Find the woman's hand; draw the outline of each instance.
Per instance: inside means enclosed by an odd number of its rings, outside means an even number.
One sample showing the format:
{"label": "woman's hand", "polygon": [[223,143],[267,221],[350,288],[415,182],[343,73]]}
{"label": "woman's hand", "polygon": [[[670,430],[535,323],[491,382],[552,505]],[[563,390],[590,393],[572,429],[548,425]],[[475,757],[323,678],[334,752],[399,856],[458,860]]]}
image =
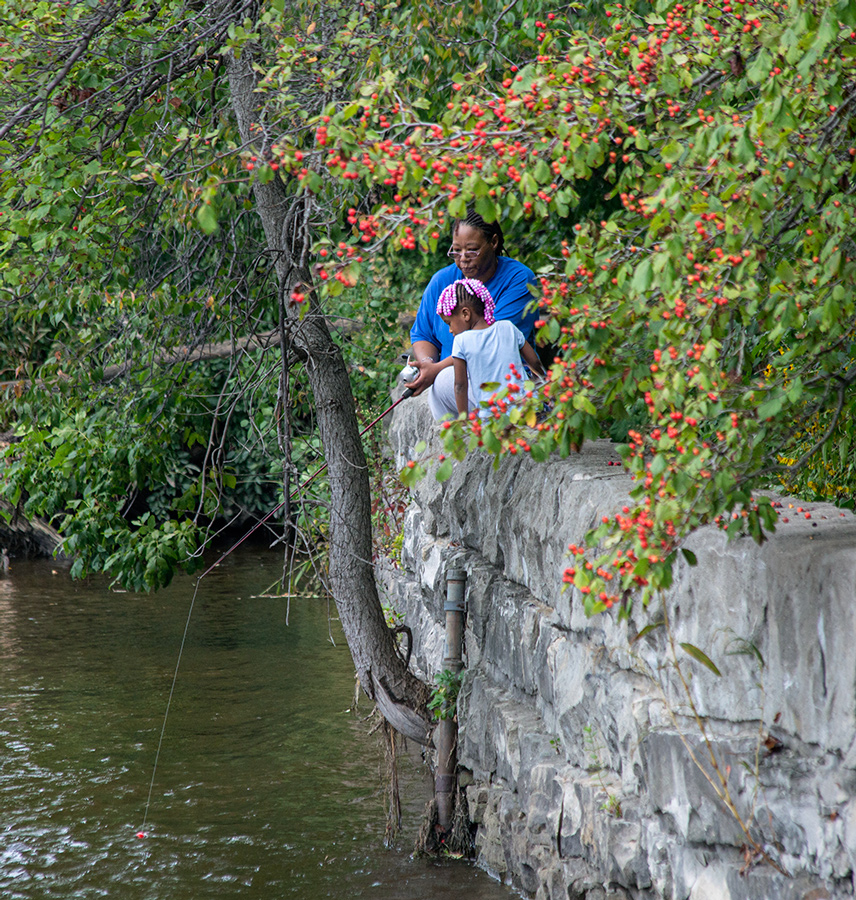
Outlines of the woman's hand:
{"label": "woman's hand", "polygon": [[419,395],[433,384],[439,372],[447,366],[429,359],[411,361],[411,365],[419,370],[417,377],[413,380],[407,383],[407,387],[411,389],[414,396]]}

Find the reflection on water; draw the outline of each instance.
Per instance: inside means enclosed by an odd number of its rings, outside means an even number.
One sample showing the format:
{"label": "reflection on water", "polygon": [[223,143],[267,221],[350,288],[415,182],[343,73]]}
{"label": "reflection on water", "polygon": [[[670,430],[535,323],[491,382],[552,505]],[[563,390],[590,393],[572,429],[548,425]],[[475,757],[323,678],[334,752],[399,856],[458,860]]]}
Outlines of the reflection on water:
{"label": "reflection on water", "polygon": [[248,550],[207,576],[196,602],[163,743],[143,840],[136,838],[144,820],[154,758],[192,589],[189,578],[154,596],[113,593],[99,580],[73,584],[56,564],[15,562],[10,578],[0,580],[0,896],[13,900],[120,897],[132,900],[182,900],[218,897],[313,900],[344,895],[392,900],[498,900],[514,894],[469,866],[408,858],[427,788],[421,769],[405,756],[402,788],[407,831],[396,850],[384,851],[380,749],[364,723],[348,709],[355,693],[353,667],[336,621],[331,624],[336,646],[330,642],[327,602],[313,598],[292,601],[287,627],[284,600],[256,597],[276,578],[276,563],[267,552]]}
{"label": "reflection on water", "polygon": [[0,660],[14,653],[17,647],[13,625],[14,610],[12,606],[11,599],[14,594],[14,583],[10,577],[0,576]]}

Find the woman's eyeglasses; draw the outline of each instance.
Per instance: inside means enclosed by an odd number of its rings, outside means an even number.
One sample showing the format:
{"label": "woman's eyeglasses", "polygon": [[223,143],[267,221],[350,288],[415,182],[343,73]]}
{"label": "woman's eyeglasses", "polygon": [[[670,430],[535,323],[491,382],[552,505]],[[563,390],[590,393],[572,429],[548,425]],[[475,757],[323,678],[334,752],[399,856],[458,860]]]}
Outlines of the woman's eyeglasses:
{"label": "woman's eyeglasses", "polygon": [[463,258],[461,259],[470,260],[478,256],[481,250],[471,250],[469,249],[460,251],[452,249],[450,249],[446,255],[454,259]]}

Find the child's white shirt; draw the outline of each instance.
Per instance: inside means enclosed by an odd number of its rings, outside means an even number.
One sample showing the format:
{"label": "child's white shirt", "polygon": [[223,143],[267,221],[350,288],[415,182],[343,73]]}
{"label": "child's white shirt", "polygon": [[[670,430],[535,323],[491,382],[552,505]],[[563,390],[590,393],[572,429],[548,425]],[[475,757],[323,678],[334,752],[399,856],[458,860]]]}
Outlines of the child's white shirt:
{"label": "child's white shirt", "polygon": [[[482,404],[508,383],[505,376],[510,373],[511,364],[515,364],[522,377],[523,367],[520,350],[526,341],[522,333],[511,321],[499,320],[485,329],[464,331],[454,337],[451,357],[466,361],[470,391]],[[486,383],[499,383],[500,387],[484,390],[481,386]],[[491,412],[482,406],[479,414],[486,418]]]}

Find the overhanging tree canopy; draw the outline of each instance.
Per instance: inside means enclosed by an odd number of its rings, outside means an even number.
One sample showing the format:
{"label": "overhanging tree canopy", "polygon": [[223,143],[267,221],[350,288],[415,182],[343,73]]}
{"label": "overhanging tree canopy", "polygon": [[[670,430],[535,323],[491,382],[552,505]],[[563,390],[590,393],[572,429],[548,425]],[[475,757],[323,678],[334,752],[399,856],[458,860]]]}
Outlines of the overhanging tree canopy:
{"label": "overhanging tree canopy", "polygon": [[[549,387],[519,386],[522,403],[499,398],[491,424],[461,420],[445,430],[450,457],[480,446],[494,453],[564,454],[611,424],[630,434],[622,458],[636,481],[632,504],[571,549],[580,558],[565,574],[584,593],[589,613],[668,585],[673,557],[691,531],[711,521],[761,540],[777,513],[757,489],[780,475],[808,481],[824,473],[851,492],[854,391],[853,208],[856,14],[847,1],[608,4],[580,24],[580,7],[521,3],[444,4],[429,16],[413,5],[270,3],[258,9],[236,3],[17,7],[5,49],[13,73],[4,85],[2,267],[7,370],[35,360],[32,385],[11,407],[27,437],[9,471],[6,494],[62,521],[82,565],[130,574],[141,583],[158,584],[197,547],[200,499],[220,476],[213,462],[170,505],[168,518],[128,522],[128,486],[158,476],[165,434],[185,426],[188,396],[208,388],[147,365],[123,389],[95,387],[105,366],[179,345],[279,327],[284,360],[292,350],[306,361],[328,457],[361,470],[347,378],[323,317],[369,284],[385,254],[440,250],[449,221],[470,206],[518,233],[538,233],[529,261],[540,271],[541,339],[556,346]],[[357,602],[378,610],[367,557],[342,531],[332,544],[360,563]],[[360,480],[351,499],[363,510],[367,484]],[[10,361],[19,336],[26,336],[26,352]],[[288,365],[277,364],[283,398]],[[96,454],[111,454],[108,473]]]}
{"label": "overhanging tree canopy", "polygon": [[[850,3],[659,3],[655,5],[615,4],[604,9],[606,28],[572,32],[566,12],[545,10],[536,22],[538,54],[524,66],[511,66],[500,83],[484,67],[452,76],[445,113],[426,122],[420,97],[405,93],[400,75],[388,70],[347,107],[331,106],[319,124],[311,156],[284,145],[279,160],[313,191],[326,174],[373,185],[380,194],[370,212],[351,211],[364,239],[433,246],[445,221],[472,204],[484,217],[529,221],[533,227],[564,217],[578,202],[580,186],[598,172],[622,208],[578,222],[542,267],[540,339],[557,345],[550,386],[513,385],[497,400],[489,426],[473,418],[447,426],[447,449],[456,456],[480,446],[493,453],[565,454],[615,419],[631,425],[622,460],[636,481],[632,504],[570,549],[578,560],[565,574],[583,593],[589,613],[669,585],[674,554],[693,530],[708,523],[761,540],[778,516],[769,499],[755,492],[781,476],[791,483],[829,480],[852,505],[854,468],[851,447],[856,376],[852,218],[856,147],[852,111],[856,89],[856,12]],[[333,264],[327,274],[352,277],[353,265]],[[422,468],[415,464],[404,477],[418,477]]]}
{"label": "overhanging tree canopy", "polygon": [[[206,490],[223,475],[213,432],[234,416],[236,403],[217,401],[204,469],[188,490],[173,497],[168,516],[159,522],[150,510],[132,521],[129,512],[138,485],[158,479],[173,431],[181,428],[185,445],[204,440],[188,417],[188,399],[206,389],[194,373],[162,367],[164,347],[201,344],[217,336],[236,336],[276,323],[280,339],[278,418],[288,429],[290,368],[294,356],[301,361],[314,397],[314,413],[327,462],[331,509],[328,538],[331,584],[360,681],[395,726],[420,741],[427,740],[426,690],[408,670],[385,623],[373,577],[368,476],[346,367],[316,296],[299,306],[291,298],[293,286],[311,281],[307,252],[314,223],[313,204],[282,181],[267,179],[251,185],[235,174],[241,148],[255,138],[261,118],[253,66],[265,49],[247,35],[249,8],[238,3],[139,7],[73,5],[37,22],[44,10],[36,4],[18,20],[13,50],[21,61],[11,84],[4,156],[18,165],[16,177],[5,171],[3,273],[11,319],[41,326],[26,360],[40,362],[13,407],[23,435],[5,472],[8,495],[28,511],[61,517],[67,550],[76,553],[75,574],[104,568],[135,587],[162,585],[179,565],[192,565],[203,536],[199,513],[208,513]],[[317,86],[304,73],[298,78],[307,107],[294,113],[296,133],[317,100]],[[137,358],[134,379],[127,365],[120,387],[103,383],[107,364]],[[32,102],[19,102],[26,75],[34,82]],[[305,9],[280,10],[275,16],[298,22]],[[252,390],[263,363],[250,362]],[[231,377],[244,360],[236,352]],[[258,218],[246,221],[255,200]],[[247,257],[245,240],[258,255]],[[54,51],[60,59],[43,64]]]}

